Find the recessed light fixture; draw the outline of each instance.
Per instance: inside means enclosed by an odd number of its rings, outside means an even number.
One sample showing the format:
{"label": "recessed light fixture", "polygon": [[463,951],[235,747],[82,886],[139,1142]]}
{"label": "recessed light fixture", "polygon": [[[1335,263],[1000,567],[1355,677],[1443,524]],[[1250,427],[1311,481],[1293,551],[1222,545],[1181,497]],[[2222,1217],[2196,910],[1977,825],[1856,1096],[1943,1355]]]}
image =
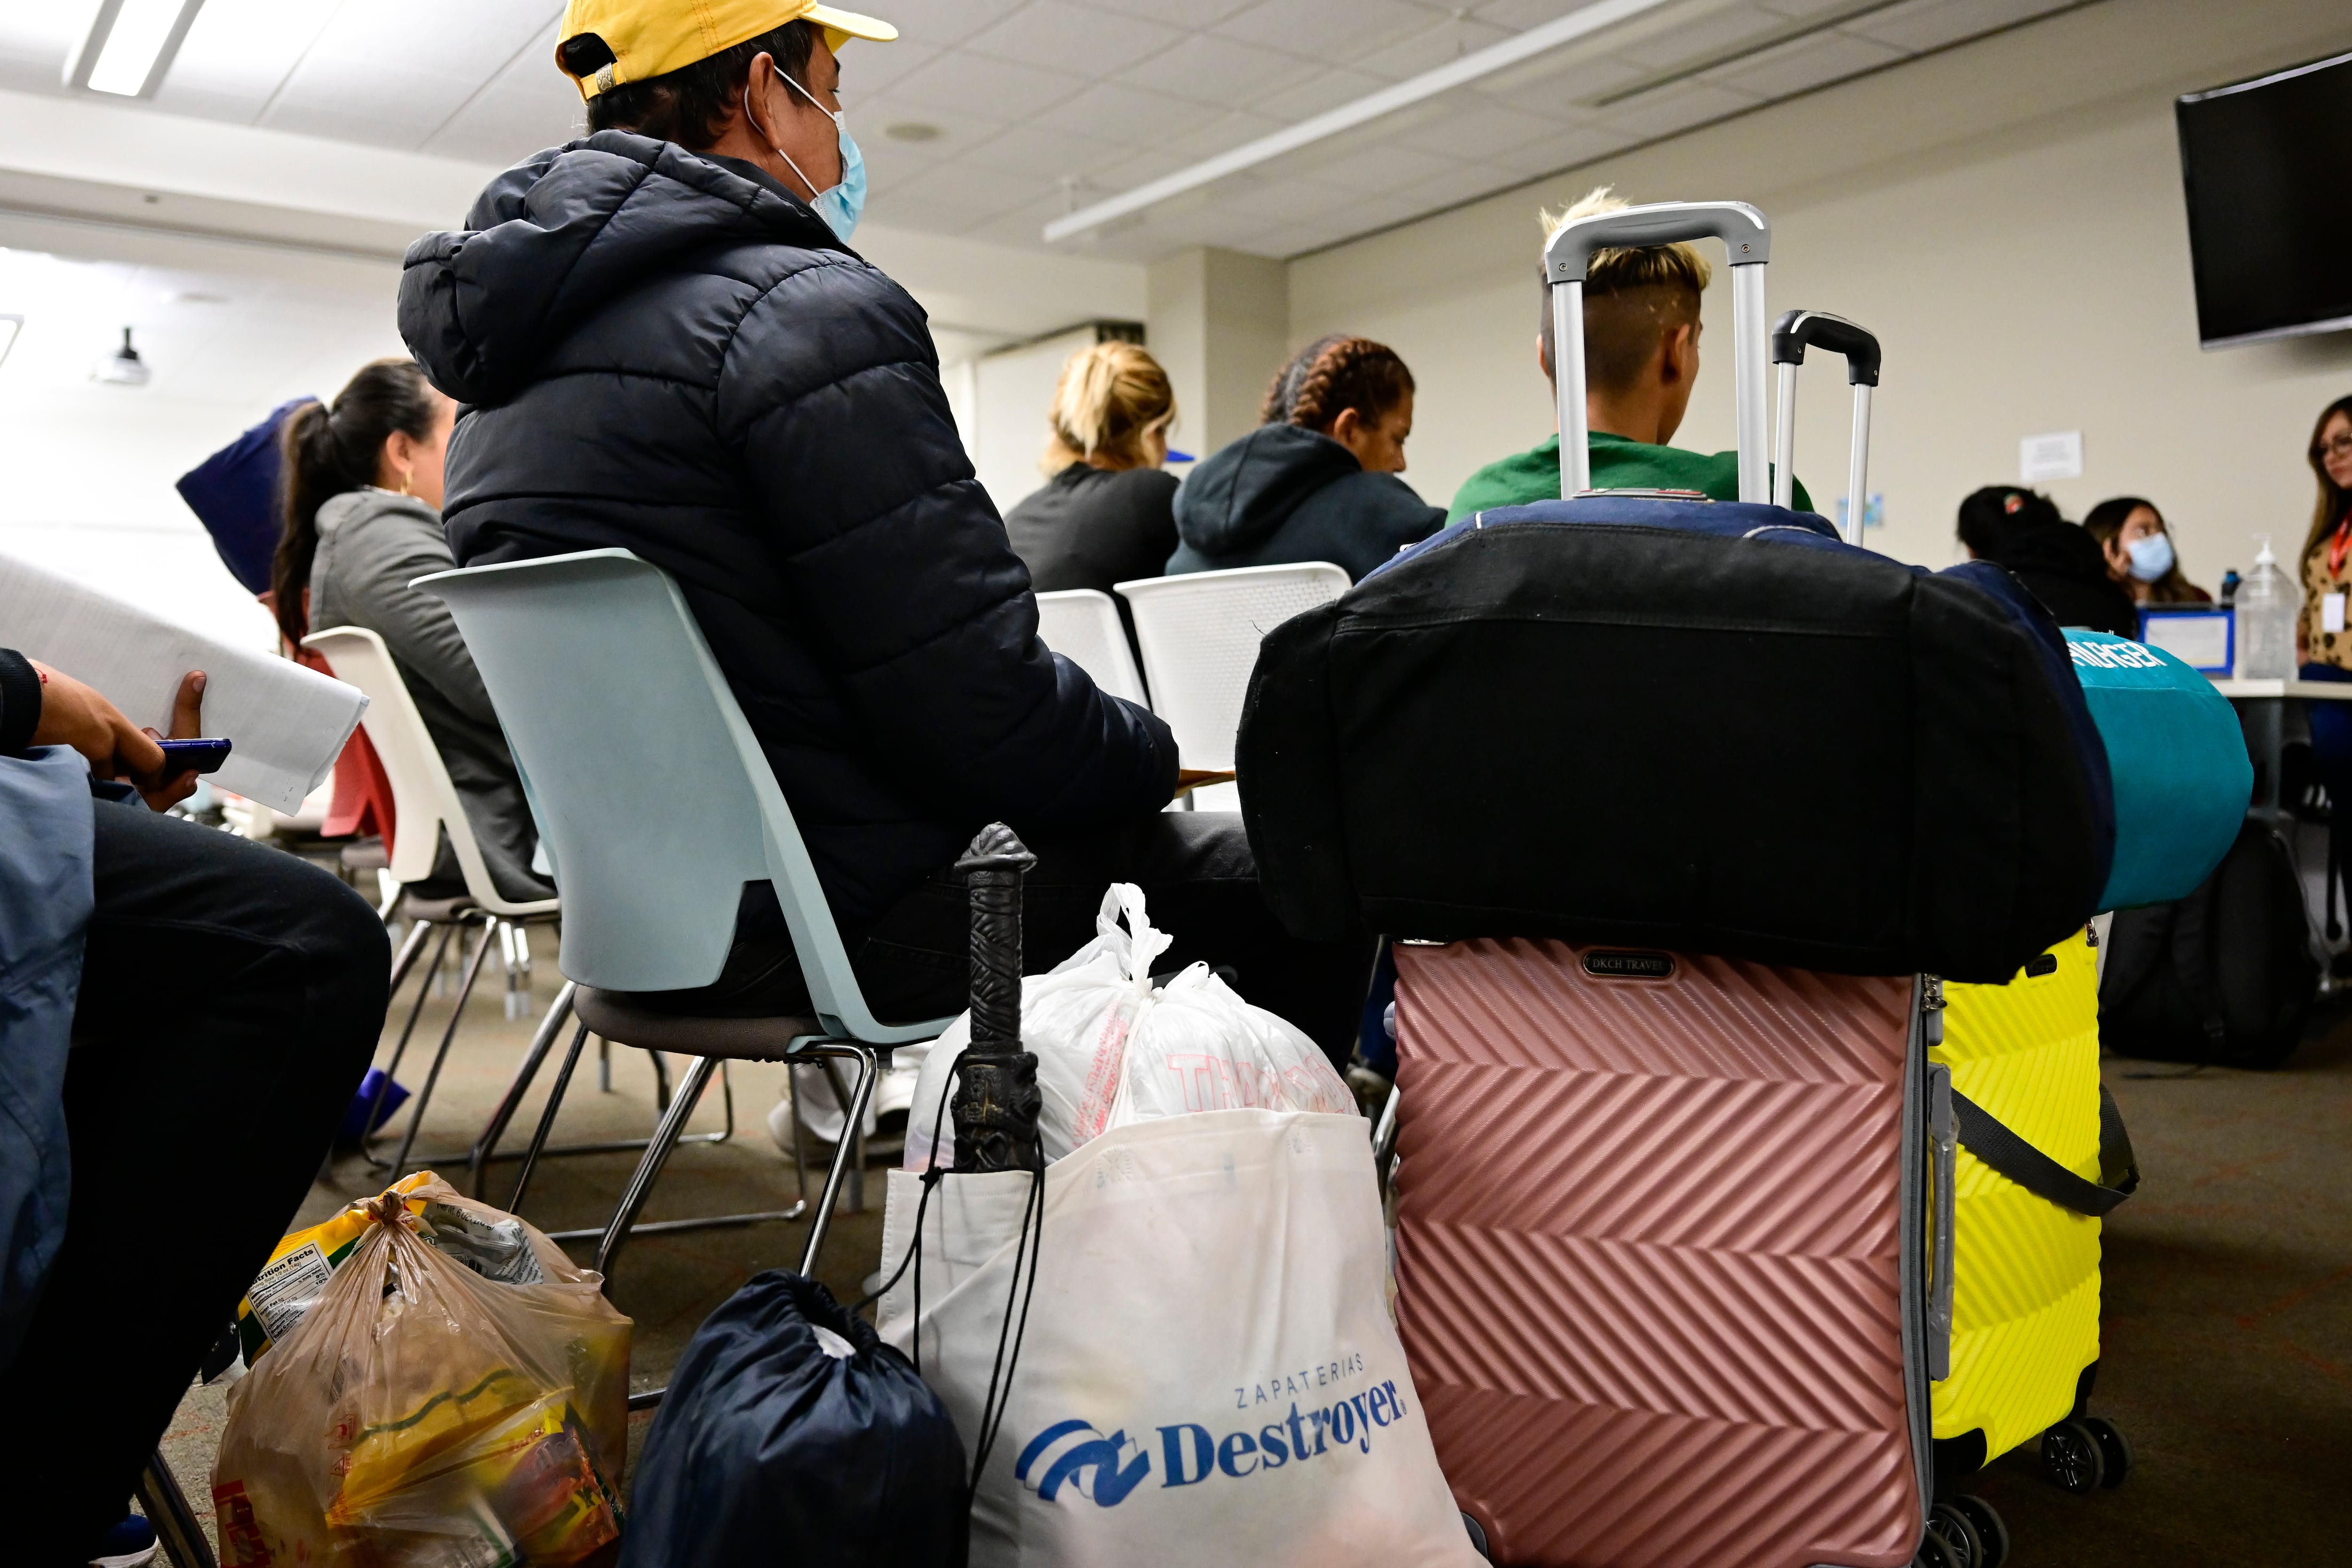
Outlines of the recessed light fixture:
{"label": "recessed light fixture", "polygon": [[86,36],[67,64],[63,79],[67,86],[126,97],[151,97],[160,85],[205,0],[101,0]]}
{"label": "recessed light fixture", "polygon": [[101,361],[92,369],[91,379],[104,384],[134,386],[143,386],[150,381],[151,370],[132,344],[132,329],[127,325],[122,331],[122,343],[120,349]]}
{"label": "recessed light fixture", "polygon": [[25,319],[21,314],[0,314],[0,364],[5,364],[6,359],[22,330]]}
{"label": "recessed light fixture", "polygon": [[913,121],[902,121],[887,125],[884,134],[891,140],[908,142],[926,142],[939,139],[943,133],[939,126],[926,122]]}

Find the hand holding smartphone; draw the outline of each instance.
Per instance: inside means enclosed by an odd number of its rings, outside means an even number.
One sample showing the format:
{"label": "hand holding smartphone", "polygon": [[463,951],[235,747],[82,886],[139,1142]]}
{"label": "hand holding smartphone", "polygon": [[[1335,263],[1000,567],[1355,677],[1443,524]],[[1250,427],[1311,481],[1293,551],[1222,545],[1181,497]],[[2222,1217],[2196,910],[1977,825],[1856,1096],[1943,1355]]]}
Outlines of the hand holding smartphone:
{"label": "hand holding smartphone", "polygon": [[166,779],[184,773],[209,773],[217,771],[230,755],[234,742],[225,738],[188,738],[184,739],[160,739],[156,742],[164,752],[165,760],[163,774]]}

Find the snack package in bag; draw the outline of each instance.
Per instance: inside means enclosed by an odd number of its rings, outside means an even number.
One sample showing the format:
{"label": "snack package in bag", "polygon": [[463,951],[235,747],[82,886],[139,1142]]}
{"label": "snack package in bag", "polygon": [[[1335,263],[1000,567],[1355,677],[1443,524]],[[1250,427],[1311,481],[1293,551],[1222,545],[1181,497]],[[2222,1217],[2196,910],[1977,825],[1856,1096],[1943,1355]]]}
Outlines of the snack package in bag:
{"label": "snack package in bag", "polygon": [[[1352,1093],[1312,1040],[1277,1016],[1250,1005],[1202,963],[1192,964],[1160,989],[1150,984],[1151,963],[1172,941],[1148,922],[1143,892],[1133,884],[1112,884],[1097,915],[1097,937],[1045,974],[1024,977],[1022,1044],[1038,1058],[1041,1140],[1048,1162],[1058,1160],[1113,1126],[1188,1112],[1253,1108],[1353,1115],[1358,1110]],[[958,1018],[924,1056],[908,1125],[904,1167],[913,1173],[953,1164],[953,1141],[941,1103],[971,1034],[969,1015]]]}
{"label": "snack package in bag", "polygon": [[[227,1394],[228,1417],[213,1476],[222,1562],[237,1568],[299,1563],[372,1568],[524,1568],[611,1560],[620,1536],[631,1323],[602,1297],[600,1275],[576,1268],[546,1236],[512,1215],[465,1198],[427,1172],[281,1245],[279,1259],[316,1246],[328,1274],[299,1313],[288,1310],[301,1284],[272,1293],[267,1268],[240,1314],[269,1319],[266,1350]],[[355,1210],[365,1226],[337,1248],[318,1245],[342,1237]]]}
{"label": "snack package in bag", "polygon": [[[1387,1304],[1384,1232],[1366,1121],[1360,1116],[1244,1109],[1144,1120],[1107,1131],[1043,1171],[940,1175],[924,1202],[922,1176],[891,1171],[881,1265],[887,1279],[907,1260],[920,1216],[920,1252],[881,1300],[881,1338],[908,1353],[945,1403],[979,1468],[971,1531],[971,1568],[1193,1568],[1205,1563],[1284,1564],[1284,1568],[1475,1568],[1480,1563],[1448,1490]],[[1011,1375],[996,1394],[999,1421],[982,1456],[982,1420],[1000,1365]],[[1043,1181],[1042,1221],[1028,1221],[1028,1264],[1021,1247],[1035,1180]],[[1011,1304],[1016,1345],[1001,1354]]]}

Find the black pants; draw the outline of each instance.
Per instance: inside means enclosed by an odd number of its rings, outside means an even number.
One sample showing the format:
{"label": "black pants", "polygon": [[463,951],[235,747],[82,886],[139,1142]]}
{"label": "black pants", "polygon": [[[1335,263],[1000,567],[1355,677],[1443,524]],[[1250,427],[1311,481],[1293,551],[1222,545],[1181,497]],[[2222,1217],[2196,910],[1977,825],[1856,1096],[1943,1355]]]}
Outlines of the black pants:
{"label": "black pants", "polygon": [[[1352,1053],[1372,955],[1370,943],[1300,942],[1284,931],[1260,894],[1255,863],[1237,813],[1163,813],[1095,832],[1024,839],[1038,862],[1024,879],[1024,972],[1044,973],[1095,937],[1097,910],[1111,881],[1132,882],[1143,889],[1151,923],[1174,939],[1155,967],[1164,973],[1200,960],[1234,971],[1235,987],[1246,999],[1299,1026],[1342,1068]],[[859,932],[844,934],[867,1004],[885,1021],[909,1021],[960,1013],[969,1005],[969,916],[965,883],[950,867]],[[733,947],[719,982],[693,991],[646,994],[640,1002],[678,1013],[748,1016],[805,1014],[812,1005],[772,889],[763,882],[747,888]]]}
{"label": "black pants", "polygon": [[[19,1354],[0,1380],[13,1456],[0,1465],[15,1496],[6,1558],[33,1564],[86,1563],[98,1535],[121,1517],[137,1477],[197,1369],[308,1191],[378,1038],[385,1011],[389,963],[385,931],[365,901],[331,875],[288,854],[129,805],[95,801],[95,897],[65,1091],[73,1173],[68,1231]],[[208,1477],[180,1478],[200,1510],[207,1502]]]}

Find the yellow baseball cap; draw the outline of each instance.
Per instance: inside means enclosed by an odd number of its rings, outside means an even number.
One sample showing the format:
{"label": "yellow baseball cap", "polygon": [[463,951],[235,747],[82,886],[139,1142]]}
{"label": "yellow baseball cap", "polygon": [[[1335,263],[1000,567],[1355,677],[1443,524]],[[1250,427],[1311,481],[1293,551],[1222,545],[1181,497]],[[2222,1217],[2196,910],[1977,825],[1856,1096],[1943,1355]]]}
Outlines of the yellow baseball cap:
{"label": "yellow baseball cap", "polygon": [[887,22],[808,0],[569,0],[559,34],[558,65],[562,69],[562,45],[582,35],[595,34],[614,54],[613,61],[574,79],[585,100],[616,86],[657,77],[696,63],[795,20],[807,20],[823,28],[828,47],[836,51],[852,37],[878,42],[897,39],[898,30]]}

